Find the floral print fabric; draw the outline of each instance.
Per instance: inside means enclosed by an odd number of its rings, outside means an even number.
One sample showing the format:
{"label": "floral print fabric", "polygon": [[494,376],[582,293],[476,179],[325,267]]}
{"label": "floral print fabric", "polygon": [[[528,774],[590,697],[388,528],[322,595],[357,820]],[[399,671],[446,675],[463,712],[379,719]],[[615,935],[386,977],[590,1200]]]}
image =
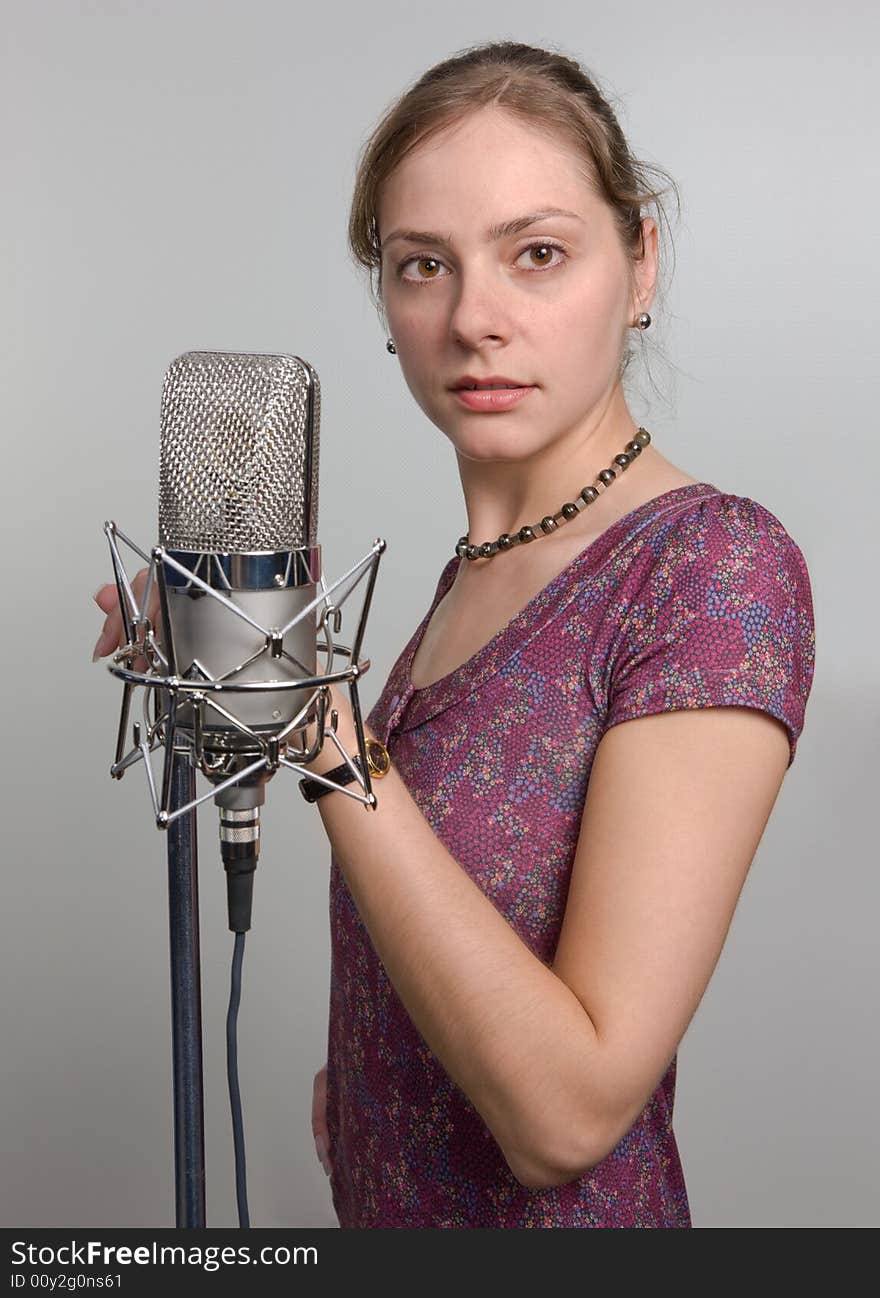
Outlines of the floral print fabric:
{"label": "floral print fabric", "polygon": [[[686,708],[746,706],[766,711],[786,727],[792,764],[812,682],[815,642],[811,588],[804,556],[778,519],[758,502],[698,482],[670,490],[623,516],[590,544],[477,653],[453,672],[422,689],[413,689],[409,669],[422,635],[462,560],[450,558],[440,576],[431,605],[395,664],[368,719],[435,833],[535,955],[550,964],[558,941],[591,766],[598,743],[610,727],[640,715]],[[532,1190],[516,1180],[479,1113],[431,1053],[388,979],[331,852],[330,885],[331,964],[327,1116],[331,1147],[333,1202],[341,1227],[534,1227],[690,1228],[689,1202],[672,1124],[677,1055],[636,1122],[610,1154],[589,1173],[562,1186]]]}

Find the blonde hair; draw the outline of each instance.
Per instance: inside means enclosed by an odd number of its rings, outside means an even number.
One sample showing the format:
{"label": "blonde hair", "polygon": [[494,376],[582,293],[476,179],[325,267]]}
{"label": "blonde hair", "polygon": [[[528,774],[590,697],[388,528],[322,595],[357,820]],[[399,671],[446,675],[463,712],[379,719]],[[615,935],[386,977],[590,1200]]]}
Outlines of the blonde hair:
{"label": "blonde hair", "polygon": [[[515,42],[495,41],[462,50],[430,68],[388,108],[360,150],[348,225],[349,249],[357,265],[368,271],[373,302],[383,314],[378,203],[383,183],[412,150],[448,126],[487,105],[498,105],[531,127],[566,142],[582,160],[584,178],[610,208],[631,269],[644,254],[642,224],[643,206],[654,205],[659,228],[670,226],[661,199],[667,189],[651,186],[651,173],[665,180],[681,206],[675,181],[663,170],[634,157],[608,100],[580,63],[560,53]],[[624,373],[634,353],[626,347],[620,372]]]}

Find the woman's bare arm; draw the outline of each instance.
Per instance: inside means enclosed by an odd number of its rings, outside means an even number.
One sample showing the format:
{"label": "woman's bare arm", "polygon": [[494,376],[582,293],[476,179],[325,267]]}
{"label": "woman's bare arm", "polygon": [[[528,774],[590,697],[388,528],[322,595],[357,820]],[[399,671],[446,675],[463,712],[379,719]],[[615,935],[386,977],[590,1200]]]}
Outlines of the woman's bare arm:
{"label": "woman's bare arm", "polygon": [[[574,1179],[603,1159],[635,1120],[664,1073],[712,975],[747,872],[785,773],[789,744],[780,722],[752,708],[711,708],[644,717],[613,727],[601,741],[594,762],[561,937],[552,969],[535,956],[438,839],[395,769],[374,786],[379,809],[369,812],[351,799],[329,793],[317,803],[338,864],[389,978],[425,1041],[486,1121],[514,1174],[528,1187],[550,1186]],[[357,749],[348,703],[336,694],[340,739]],[[310,768],[322,772],[339,762],[329,745]]]}

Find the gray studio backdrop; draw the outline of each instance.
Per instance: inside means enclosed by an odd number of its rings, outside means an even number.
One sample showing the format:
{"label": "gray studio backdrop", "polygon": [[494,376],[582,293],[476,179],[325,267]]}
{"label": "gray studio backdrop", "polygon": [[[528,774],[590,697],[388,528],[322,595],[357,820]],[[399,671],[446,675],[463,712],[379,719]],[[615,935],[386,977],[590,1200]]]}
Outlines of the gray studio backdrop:
{"label": "gray studio backdrop", "polygon": [[[636,151],[672,171],[684,196],[672,290],[651,334],[665,349],[633,393],[633,412],[666,455],[697,478],[758,500],[777,515],[804,551],[813,581],[818,659],[805,732],[750,873],[720,964],[680,1050],[676,1125],[696,1227],[877,1226],[877,885],[873,825],[877,745],[877,623],[870,549],[876,533],[876,271],[870,214],[877,202],[877,148],[869,62],[880,35],[875,5],[798,3],[557,5],[550,20],[521,0],[437,8],[388,0],[364,7],[280,2],[16,3],[2,8],[2,86],[4,531],[2,1077],[0,1084],[2,1226],[160,1226],[174,1224],[165,840],[154,827],[141,774],[109,780],[120,686],[89,657],[102,620],[90,596],[111,574],[101,524],[110,516],[143,544],[155,543],[159,399],[165,366],[184,349],[295,351],[313,363],[323,383],[320,538],[329,575],[349,567],[379,534],[387,539],[365,649],[373,664],[362,688],[367,710],[424,610],[465,519],[451,447],[411,399],[344,242],[357,149],[388,102],[431,62],[468,44],[501,36],[552,45],[583,60],[614,98]],[[312,1077],[325,1058],[328,991],[328,846],[317,814],[281,776],[269,787],[240,1015],[240,1055],[252,1220],[256,1226],[335,1226],[328,1184],[315,1156],[309,1123]],[[208,1225],[236,1224],[224,1030],[231,952],[213,806],[200,816]]]}

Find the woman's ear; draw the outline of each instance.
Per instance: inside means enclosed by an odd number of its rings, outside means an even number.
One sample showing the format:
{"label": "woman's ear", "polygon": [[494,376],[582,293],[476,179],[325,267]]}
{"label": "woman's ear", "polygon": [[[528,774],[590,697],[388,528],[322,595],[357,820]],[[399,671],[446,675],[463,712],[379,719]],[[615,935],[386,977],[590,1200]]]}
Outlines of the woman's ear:
{"label": "woman's ear", "polygon": [[642,233],[642,256],[633,263],[633,277],[634,283],[633,320],[643,311],[648,311],[653,301],[658,271],[658,229],[656,221],[650,217],[644,217],[641,223]]}

